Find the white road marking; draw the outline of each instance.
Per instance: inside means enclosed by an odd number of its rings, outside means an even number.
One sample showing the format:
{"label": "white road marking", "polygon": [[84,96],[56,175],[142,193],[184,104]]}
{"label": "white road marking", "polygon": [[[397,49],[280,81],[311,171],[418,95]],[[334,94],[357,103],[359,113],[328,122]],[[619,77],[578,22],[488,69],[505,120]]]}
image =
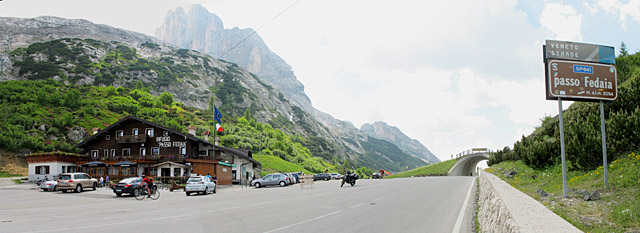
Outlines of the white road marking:
{"label": "white road marking", "polygon": [[354,206],[353,206],[349,208],[354,208],[367,204],[365,203],[362,203],[358,204]]}
{"label": "white road marking", "polygon": [[210,213],[217,212],[231,210],[235,209],[239,209],[241,207],[232,207],[230,208],[220,209],[208,211],[206,211]]}
{"label": "white road marking", "polygon": [[184,214],[186,215],[181,215],[165,217],[149,219],[132,221],[126,222],[104,224],[87,226],[70,228],[56,229],[37,231],[30,231],[35,233],[38,232],[52,232],[59,231],[78,230],[85,229],[98,228],[107,227],[117,225],[123,225],[137,223],[153,221],[158,221],[176,218],[191,216],[193,214]]}
{"label": "white road marking", "polygon": [[381,197],[374,199],[374,201],[377,201],[384,198],[385,197]]}
{"label": "white road marking", "polygon": [[323,215],[313,218],[300,222],[286,226],[272,230],[263,233],[269,233],[274,232],[285,229],[302,224],[309,222],[326,217],[332,215],[336,214],[342,211],[339,210],[337,211]]}
{"label": "white road marking", "polygon": [[475,177],[471,184],[465,199],[461,208],[457,219],[453,229],[452,233],[456,233],[460,232],[461,225],[464,217],[464,213],[466,208],[467,208],[468,201],[471,194],[472,189],[474,186],[476,179]]}

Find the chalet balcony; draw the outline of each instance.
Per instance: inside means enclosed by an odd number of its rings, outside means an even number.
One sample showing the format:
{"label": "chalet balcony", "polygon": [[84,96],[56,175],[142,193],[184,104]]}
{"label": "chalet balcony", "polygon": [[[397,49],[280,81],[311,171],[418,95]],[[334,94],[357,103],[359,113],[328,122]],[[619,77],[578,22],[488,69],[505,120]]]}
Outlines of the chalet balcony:
{"label": "chalet balcony", "polygon": [[146,142],[146,135],[126,135],[124,136],[119,136],[117,140],[117,141],[119,144],[136,143],[142,143]]}

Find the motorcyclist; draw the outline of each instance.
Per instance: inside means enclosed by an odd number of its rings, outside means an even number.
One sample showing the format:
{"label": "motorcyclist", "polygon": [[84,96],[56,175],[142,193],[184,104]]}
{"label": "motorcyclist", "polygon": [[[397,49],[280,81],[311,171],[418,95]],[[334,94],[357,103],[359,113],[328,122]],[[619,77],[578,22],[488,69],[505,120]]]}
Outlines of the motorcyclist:
{"label": "motorcyclist", "polygon": [[341,185],[342,188],[343,186],[346,181],[351,179],[351,174],[353,174],[349,171],[348,170],[342,180]]}

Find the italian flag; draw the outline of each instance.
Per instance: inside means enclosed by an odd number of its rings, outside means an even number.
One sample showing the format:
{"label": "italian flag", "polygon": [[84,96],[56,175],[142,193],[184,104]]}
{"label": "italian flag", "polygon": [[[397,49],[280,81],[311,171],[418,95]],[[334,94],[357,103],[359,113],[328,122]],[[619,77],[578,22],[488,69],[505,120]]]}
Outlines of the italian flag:
{"label": "italian flag", "polygon": [[223,129],[219,123],[216,123],[216,129],[218,132],[222,132],[223,130]]}

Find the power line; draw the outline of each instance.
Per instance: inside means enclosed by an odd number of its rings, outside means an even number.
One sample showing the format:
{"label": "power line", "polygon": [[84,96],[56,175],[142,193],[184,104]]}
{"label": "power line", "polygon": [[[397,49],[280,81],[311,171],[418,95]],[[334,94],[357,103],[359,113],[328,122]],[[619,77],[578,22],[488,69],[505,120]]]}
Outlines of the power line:
{"label": "power line", "polygon": [[220,55],[220,59],[224,58],[228,53],[234,49],[239,45],[245,41],[250,37],[255,34],[259,31],[264,27],[273,21],[284,13],[288,10],[303,0],[298,0],[292,4],[276,15],[264,24],[240,41],[233,46],[228,50],[221,56]]}

